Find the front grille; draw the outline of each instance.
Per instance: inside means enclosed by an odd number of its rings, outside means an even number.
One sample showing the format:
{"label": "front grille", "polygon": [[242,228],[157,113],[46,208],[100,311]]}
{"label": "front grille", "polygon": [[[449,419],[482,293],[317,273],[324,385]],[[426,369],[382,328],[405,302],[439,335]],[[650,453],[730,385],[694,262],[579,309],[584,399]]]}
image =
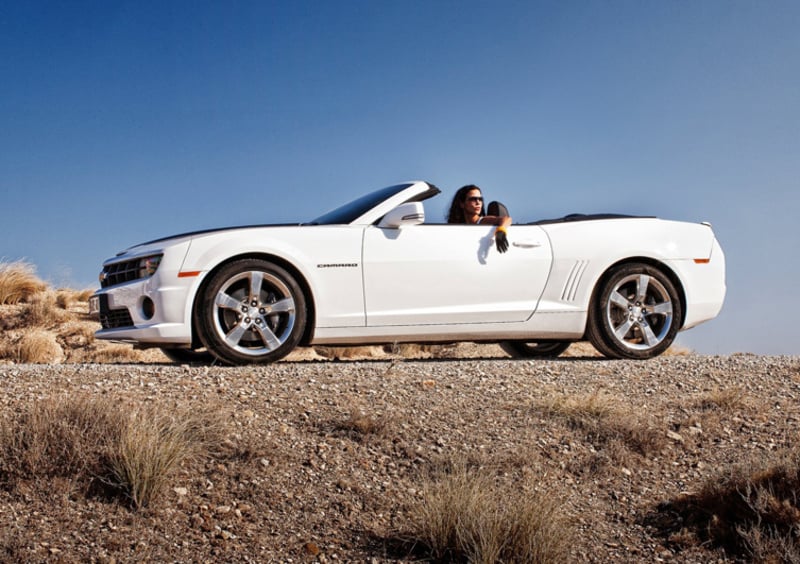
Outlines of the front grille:
{"label": "front grille", "polygon": [[99,317],[103,329],[111,329],[127,327],[133,327],[134,323],[128,309],[127,308],[117,309],[110,309],[108,303],[108,295],[99,295]]}
{"label": "front grille", "polygon": [[105,266],[101,279],[101,287],[107,287],[130,281],[137,280],[140,276],[140,259],[136,259],[112,264]]}
{"label": "front grille", "polygon": [[101,287],[105,288],[116,285],[149,277],[154,274],[158,267],[163,255],[158,254],[141,257],[135,259],[107,264],[104,268],[100,278]]}

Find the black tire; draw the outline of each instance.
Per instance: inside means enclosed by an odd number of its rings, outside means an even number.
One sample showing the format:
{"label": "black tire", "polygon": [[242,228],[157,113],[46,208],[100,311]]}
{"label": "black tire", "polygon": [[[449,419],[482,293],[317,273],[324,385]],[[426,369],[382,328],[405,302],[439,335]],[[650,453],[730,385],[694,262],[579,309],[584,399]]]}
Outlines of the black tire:
{"label": "black tire", "polygon": [[549,341],[507,341],[499,343],[502,349],[511,356],[515,358],[556,358],[570,347],[571,342]]}
{"label": "black tire", "polygon": [[612,269],[601,281],[590,308],[587,329],[587,336],[597,350],[608,358],[649,359],[663,353],[673,342],[679,330],[682,317],[682,307],[679,294],[671,280],[662,270],[650,265],[638,263],[622,264]]}
{"label": "black tire", "polygon": [[211,353],[223,363],[236,365],[274,362],[284,357],[295,348],[304,333],[307,316],[305,295],[297,282],[285,269],[266,261],[257,259],[241,259],[226,265],[212,275],[197,303],[195,314],[200,340]]}
{"label": "black tire", "polygon": [[210,364],[215,358],[211,353],[205,350],[195,350],[183,348],[161,348],[162,353],[171,361],[180,364]]}

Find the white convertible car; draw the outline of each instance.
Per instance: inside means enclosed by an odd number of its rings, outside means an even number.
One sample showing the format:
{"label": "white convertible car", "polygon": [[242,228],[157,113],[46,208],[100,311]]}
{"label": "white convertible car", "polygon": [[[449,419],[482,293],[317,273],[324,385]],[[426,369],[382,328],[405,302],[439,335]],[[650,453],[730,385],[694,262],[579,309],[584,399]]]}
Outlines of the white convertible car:
{"label": "white convertible car", "polygon": [[279,360],[299,345],[469,341],[501,343],[506,351],[519,356],[558,356],[573,341],[589,340],[605,357],[647,359],[666,351],[678,333],[717,316],[726,292],[724,254],[709,225],[640,217],[588,215],[509,226],[509,252],[499,253],[493,244],[494,226],[426,223],[424,202],[440,192],[435,186],[418,180],[377,190],[305,224],[242,227],[190,233],[137,245],[104,262],[100,288],[91,299],[91,309],[99,314],[102,326],[96,337],[162,349],[175,361],[215,359],[227,364],[265,363]]}

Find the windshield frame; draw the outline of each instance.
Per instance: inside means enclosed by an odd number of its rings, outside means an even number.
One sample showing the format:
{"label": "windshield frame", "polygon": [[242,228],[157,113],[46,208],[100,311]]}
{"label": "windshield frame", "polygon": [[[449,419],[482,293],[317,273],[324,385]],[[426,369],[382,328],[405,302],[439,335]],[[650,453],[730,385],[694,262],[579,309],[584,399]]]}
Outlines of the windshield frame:
{"label": "windshield frame", "polygon": [[322,215],[310,222],[313,225],[345,225],[353,222],[384,201],[412,186],[415,182],[407,182],[379,189],[355,199]]}

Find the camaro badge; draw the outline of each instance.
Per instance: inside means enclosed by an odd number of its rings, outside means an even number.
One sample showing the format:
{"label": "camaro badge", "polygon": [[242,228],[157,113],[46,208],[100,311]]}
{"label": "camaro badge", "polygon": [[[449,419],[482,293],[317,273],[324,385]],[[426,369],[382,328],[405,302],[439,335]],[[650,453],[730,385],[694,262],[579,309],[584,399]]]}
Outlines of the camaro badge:
{"label": "camaro badge", "polygon": [[357,268],[359,264],[355,263],[326,263],[322,264],[318,264],[316,268]]}

